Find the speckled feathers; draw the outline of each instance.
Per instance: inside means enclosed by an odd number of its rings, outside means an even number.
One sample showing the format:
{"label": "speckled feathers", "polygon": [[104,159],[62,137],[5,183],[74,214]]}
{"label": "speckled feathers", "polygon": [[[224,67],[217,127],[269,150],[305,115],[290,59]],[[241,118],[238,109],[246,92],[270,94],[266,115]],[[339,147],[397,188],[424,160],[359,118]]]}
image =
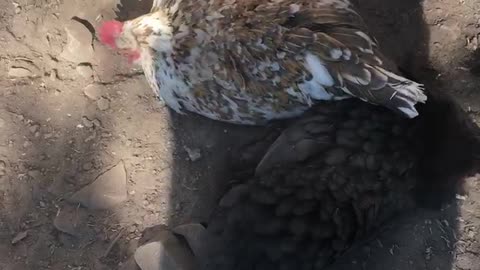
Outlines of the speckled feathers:
{"label": "speckled feathers", "polygon": [[[151,57],[143,67],[148,70],[149,82],[158,86],[153,89],[176,111],[186,110],[196,112],[212,119],[241,124],[262,124],[269,120],[298,116],[318,100],[336,100],[353,97],[375,104],[382,105],[410,117],[416,117],[415,103],[426,101],[421,85],[397,75],[394,67],[388,66],[360,16],[346,0],[274,0],[261,2],[248,0],[156,0],[152,9],[152,13],[137,19],[131,24],[132,32],[142,24],[152,31],[143,31],[138,39],[146,41],[143,59]],[[154,21],[160,22],[156,29]]]}

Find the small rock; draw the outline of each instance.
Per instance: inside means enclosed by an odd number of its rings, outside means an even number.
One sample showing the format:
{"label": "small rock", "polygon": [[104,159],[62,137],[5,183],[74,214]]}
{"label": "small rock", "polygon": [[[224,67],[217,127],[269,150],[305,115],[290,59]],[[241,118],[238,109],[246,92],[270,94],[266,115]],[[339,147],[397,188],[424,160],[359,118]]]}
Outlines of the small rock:
{"label": "small rock", "polygon": [[99,85],[93,84],[89,84],[91,85],[86,86],[84,90],[84,93],[89,99],[94,100],[98,100],[101,96],[102,91]]}
{"label": "small rock", "polygon": [[107,99],[102,97],[97,100],[97,106],[100,110],[104,111],[109,109],[110,105],[110,101]]}
{"label": "small rock", "polygon": [[22,8],[18,3],[14,2],[13,3],[15,10],[15,14],[19,14],[21,12]]}
{"label": "small rock", "polygon": [[93,167],[93,166],[92,162],[88,162],[84,164],[83,164],[82,168],[84,169],[82,170],[88,171],[92,169]]}
{"label": "small rock", "polygon": [[139,247],[135,252],[134,257],[137,264],[142,270],[192,270],[196,268],[195,258],[186,245],[182,245],[182,243],[173,233],[166,231],[159,232],[155,237],[155,241],[147,243]]}
{"label": "small rock", "polygon": [[37,132],[39,128],[39,125],[33,125],[29,127],[30,132],[33,133],[33,134]]}
{"label": "small rock", "polygon": [[190,160],[193,162],[199,160],[201,157],[201,153],[200,149],[196,148],[192,149],[186,146],[184,146],[184,148],[188,155]]}
{"label": "small rock", "polygon": [[94,125],[94,123],[85,116],[83,117],[82,118],[82,125],[88,128],[92,128]]}
{"label": "small rock", "polygon": [[67,23],[65,30],[67,34],[68,42],[60,56],[64,59],[68,61],[77,63],[88,62],[93,59],[94,51],[92,45],[93,38],[92,34],[84,25],[76,21],[72,20]]}
{"label": "small rock", "polygon": [[80,75],[86,79],[91,79],[93,75],[93,70],[91,65],[89,64],[79,64],[76,68],[76,70]]}
{"label": "small rock", "polygon": [[6,121],[4,119],[0,118],[0,128],[3,128],[5,125]]}
{"label": "small rock", "polygon": [[126,173],[124,164],[121,162],[108,171],[101,175],[92,183],[83,188],[72,196],[70,200],[73,202],[80,203],[85,206],[92,209],[108,209],[113,207],[126,200],[127,198],[127,192]]}
{"label": "small rock", "polygon": [[56,69],[52,69],[49,75],[50,80],[55,81],[58,79],[58,71]]}
{"label": "small rock", "polygon": [[25,68],[21,67],[11,67],[8,72],[8,77],[15,78],[30,77],[34,74],[31,71]]}
{"label": "small rock", "polygon": [[229,190],[222,198],[219,203],[219,206],[222,207],[227,208],[231,207],[241,199],[241,198],[247,194],[248,190],[248,186],[244,184],[240,185],[238,185]]}
{"label": "small rock", "polygon": [[11,243],[14,245],[19,242],[26,238],[28,235],[28,231],[24,231],[19,233],[12,239]]}

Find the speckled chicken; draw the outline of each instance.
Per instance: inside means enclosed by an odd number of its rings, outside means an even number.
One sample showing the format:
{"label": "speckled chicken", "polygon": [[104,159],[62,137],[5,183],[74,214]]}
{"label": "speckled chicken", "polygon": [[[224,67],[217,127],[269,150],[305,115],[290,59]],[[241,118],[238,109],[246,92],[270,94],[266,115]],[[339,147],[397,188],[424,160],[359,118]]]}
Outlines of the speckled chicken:
{"label": "speckled chicken", "polygon": [[179,113],[190,111],[213,119],[237,124],[254,125],[264,124],[270,120],[296,117],[318,102],[340,100],[354,97],[370,103],[385,106],[411,119],[419,115],[414,105],[427,101],[422,85],[398,75],[395,67],[380,52],[378,44],[370,34],[363,20],[348,0],[156,0],[150,13],[127,22],[109,21],[104,23],[99,32],[101,41],[111,47],[120,50],[133,62],[141,64],[149,84],[168,106]]}
{"label": "speckled chicken", "polygon": [[424,202],[444,203],[453,198],[465,177],[478,171],[480,147],[479,130],[456,105],[447,99],[429,96],[430,102],[419,108],[420,116],[412,120],[404,119],[380,107],[355,100],[342,101],[317,107],[315,115],[299,121],[285,130],[270,148],[257,168],[256,176],[234,186],[222,199],[207,228],[213,241],[200,259],[207,269],[227,270],[274,269],[323,269],[348,248],[366,238],[396,214],[416,206],[433,206]]}

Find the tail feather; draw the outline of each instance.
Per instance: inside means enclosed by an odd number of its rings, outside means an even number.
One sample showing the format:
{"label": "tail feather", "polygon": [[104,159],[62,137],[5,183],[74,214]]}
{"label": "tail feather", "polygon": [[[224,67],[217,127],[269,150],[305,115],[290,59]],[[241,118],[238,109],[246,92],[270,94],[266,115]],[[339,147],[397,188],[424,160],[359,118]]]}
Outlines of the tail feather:
{"label": "tail feather", "polygon": [[368,74],[372,74],[368,84],[352,83],[353,82],[348,83],[342,90],[353,96],[370,103],[386,107],[409,118],[415,118],[419,114],[416,108],[417,103],[425,103],[427,100],[427,95],[425,94],[423,85],[386,70],[378,66],[366,66]]}
{"label": "tail feather", "polygon": [[401,113],[409,118],[413,118],[418,116],[418,112],[415,106],[418,103],[425,103],[427,100],[427,96],[423,85],[416,82],[397,75],[384,69],[377,67],[378,70],[388,77],[389,81],[383,90],[388,93],[392,93],[389,99],[384,101],[384,105],[389,108]]}

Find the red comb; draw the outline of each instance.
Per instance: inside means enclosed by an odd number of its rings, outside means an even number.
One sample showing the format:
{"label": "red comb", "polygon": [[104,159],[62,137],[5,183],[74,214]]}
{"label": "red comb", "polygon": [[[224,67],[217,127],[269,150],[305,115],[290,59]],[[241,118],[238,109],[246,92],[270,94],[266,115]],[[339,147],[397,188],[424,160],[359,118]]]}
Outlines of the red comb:
{"label": "red comb", "polygon": [[113,48],[116,48],[115,39],[120,36],[121,33],[123,28],[123,23],[115,20],[110,20],[112,21],[107,21],[102,24],[99,30],[99,33],[100,41],[105,44]]}

